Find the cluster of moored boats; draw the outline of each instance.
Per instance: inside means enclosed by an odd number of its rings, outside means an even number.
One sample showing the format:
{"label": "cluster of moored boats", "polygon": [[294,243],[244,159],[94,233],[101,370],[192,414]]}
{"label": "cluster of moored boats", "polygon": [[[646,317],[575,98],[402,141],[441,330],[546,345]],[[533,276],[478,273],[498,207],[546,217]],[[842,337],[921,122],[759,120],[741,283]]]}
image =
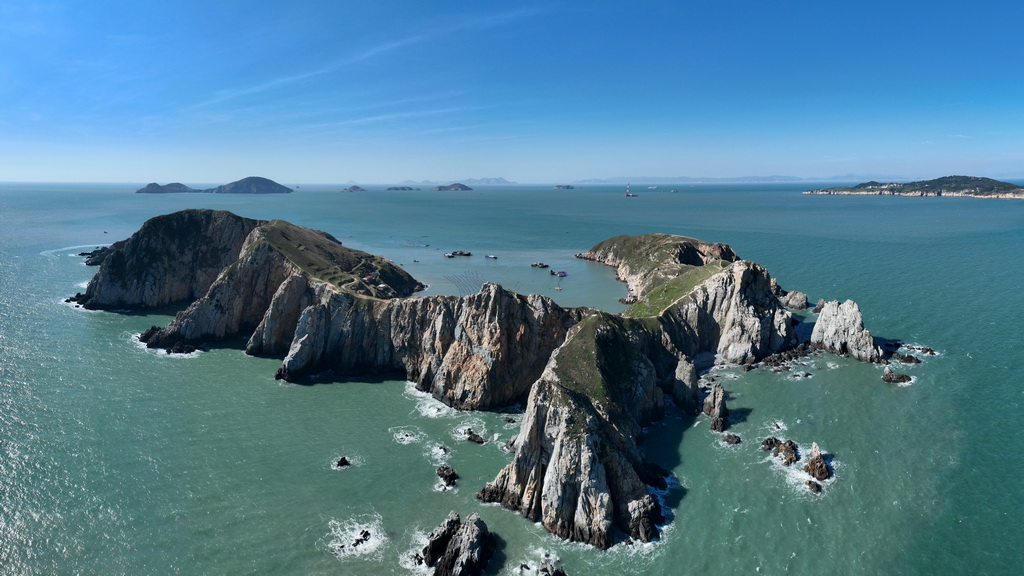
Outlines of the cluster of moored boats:
{"label": "cluster of moored boats", "polygon": [[[457,250],[455,251],[443,253],[446,258],[453,258],[457,256],[470,256],[473,254],[468,251]],[[541,269],[545,269],[550,268],[548,264],[538,261],[530,264],[531,267]],[[567,272],[561,271],[549,270],[550,274],[554,276],[561,277],[567,276]],[[485,258],[497,260],[498,256],[487,254]]]}

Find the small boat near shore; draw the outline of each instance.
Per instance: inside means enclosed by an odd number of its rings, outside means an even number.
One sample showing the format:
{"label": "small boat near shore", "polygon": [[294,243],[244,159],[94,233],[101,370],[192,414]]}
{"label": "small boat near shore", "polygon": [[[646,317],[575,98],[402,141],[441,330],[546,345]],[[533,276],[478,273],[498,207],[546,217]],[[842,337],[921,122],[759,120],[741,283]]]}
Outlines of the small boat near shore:
{"label": "small boat near shore", "polygon": [[563,271],[557,271],[551,270],[549,274],[555,276],[559,277],[563,277],[567,276],[567,272]]}
{"label": "small boat near shore", "polygon": [[531,262],[531,267],[543,269],[549,267],[548,265],[542,262],[533,262],[532,264]]}
{"label": "small boat near shore", "polygon": [[456,256],[472,256],[471,252],[459,250],[449,252],[443,254],[447,258],[453,258]]}
{"label": "small boat near shore", "polygon": [[485,258],[490,259],[496,260],[499,258],[495,255],[485,255]]}

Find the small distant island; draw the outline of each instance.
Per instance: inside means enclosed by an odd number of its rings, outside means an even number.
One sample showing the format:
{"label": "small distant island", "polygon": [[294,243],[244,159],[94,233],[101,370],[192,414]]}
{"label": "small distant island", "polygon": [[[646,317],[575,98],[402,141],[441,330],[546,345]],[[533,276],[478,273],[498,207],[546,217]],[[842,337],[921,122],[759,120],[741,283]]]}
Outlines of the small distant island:
{"label": "small distant island", "polygon": [[155,182],[137,190],[136,193],[163,194],[170,193],[202,193],[225,194],[268,194],[291,193],[293,190],[269,179],[260,177],[247,177],[240,180],[209,189],[195,189],[180,183],[173,183],[162,185]]}
{"label": "small distant island", "polygon": [[357,185],[354,185],[342,190],[342,192],[362,192],[366,191],[365,189]]}
{"label": "small distant island", "polygon": [[572,185],[555,185],[554,188],[558,190],[571,190],[576,188]]}
{"label": "small distant island", "polygon": [[874,181],[859,184],[855,186],[810,190],[802,193],[806,195],[881,195],[904,196],[936,196],[1015,199],[1024,199],[1024,188],[1015,184],[982,177],[960,176],[948,176],[935,179],[904,183],[882,183]]}
{"label": "small distant island", "polygon": [[414,188],[410,186],[392,186],[394,187],[389,187],[385,190],[392,191],[408,191],[419,190],[419,188]]}
{"label": "small distant island", "polygon": [[469,191],[473,190],[473,189],[461,183],[455,183],[445,186],[437,186],[432,189],[435,191]]}

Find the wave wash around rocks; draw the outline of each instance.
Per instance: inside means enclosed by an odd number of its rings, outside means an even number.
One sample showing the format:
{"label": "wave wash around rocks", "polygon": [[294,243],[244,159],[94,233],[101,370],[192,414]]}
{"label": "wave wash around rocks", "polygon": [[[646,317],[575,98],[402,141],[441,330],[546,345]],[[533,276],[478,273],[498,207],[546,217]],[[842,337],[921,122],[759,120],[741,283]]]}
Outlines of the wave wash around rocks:
{"label": "wave wash around rocks", "polygon": [[[133,236],[91,257],[101,268],[84,293],[70,299],[88,308],[127,309],[189,304],[168,326],[149,330],[143,337],[149,347],[169,348],[182,343],[200,345],[236,335],[248,335],[247,354],[284,357],[276,376],[292,382],[325,371],[351,376],[401,371],[422,390],[457,409],[488,410],[527,400],[519,434],[511,441],[512,459],[476,496],[519,512],[560,537],[606,549],[624,536],[646,542],[656,538],[663,515],[650,487],[665,487],[664,471],[647,461],[637,442],[645,425],[663,417],[665,393],[682,407],[694,409],[698,401],[698,371],[714,363],[751,363],[797,345],[793,316],[779,300],[777,287],[764,267],[739,259],[729,246],[662,234],[615,237],[578,256],[616,267],[619,278],[628,284],[631,307],[620,316],[588,308],[563,308],[542,295],[523,296],[489,283],[471,296],[409,297],[423,286],[389,260],[347,248],[330,235],[281,221],[256,221],[213,210],[188,210],[148,220]],[[858,309],[830,316],[814,334],[819,347],[875,361],[873,338],[863,327]]]}

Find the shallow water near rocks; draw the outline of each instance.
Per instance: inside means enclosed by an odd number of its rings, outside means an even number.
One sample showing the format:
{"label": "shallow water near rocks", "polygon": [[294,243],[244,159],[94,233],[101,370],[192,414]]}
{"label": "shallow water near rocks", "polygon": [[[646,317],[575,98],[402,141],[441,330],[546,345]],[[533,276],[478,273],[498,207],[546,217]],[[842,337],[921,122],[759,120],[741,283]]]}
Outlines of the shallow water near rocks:
{"label": "shallow water near rocks", "polygon": [[[570,574],[818,573],[823,565],[842,573],[930,574],[943,573],[1011,574],[1021,565],[1024,455],[1023,388],[1012,369],[1024,359],[1018,327],[1023,307],[1024,202],[944,198],[804,197],[795,185],[681,187],[678,194],[650,192],[628,200],[614,187],[558,191],[537,187],[490,188],[466,192],[370,192],[347,194],[309,185],[288,196],[135,195],[136,185],[0,184],[0,563],[9,574],[422,574],[409,555],[450,510],[479,513],[504,544],[491,573],[514,574],[550,555]],[[62,303],[95,274],[76,253],[128,237],[148,218],[188,207],[223,208],[253,218],[279,218],[329,232],[350,246],[389,257],[429,286],[425,294],[461,294],[488,280],[515,291],[546,294],[565,306],[589,305],[618,313],[624,290],[611,269],[571,257],[612,235],[665,232],[730,244],[741,257],[764,264],[782,286],[819,299],[856,299],[873,334],[935,349],[920,365],[896,367],[914,378],[908,387],[882,383],[881,368],[827,355],[810,355],[792,372],[717,370],[710,375],[725,386],[738,446],[726,446],[706,421],[673,410],[649,428],[643,447],[676,477],[660,497],[672,514],[660,540],[599,551],[558,540],[514,513],[475,501],[474,493],[510,460],[502,446],[518,431],[506,414],[452,411],[398,379],[350,380],[323,378],[308,386],[274,381],[278,360],[247,357],[239,340],[184,357],[141,349],[132,337],[170,315],[87,312]],[[835,474],[818,497],[806,491],[801,462],[787,469],[759,448],[767,435],[794,440],[805,453],[815,441],[830,455]],[[440,491],[435,470],[445,462],[461,476],[456,489]],[[560,279],[528,265],[536,260],[568,273]],[[482,446],[461,440],[467,427],[488,439]],[[355,550],[346,542],[365,528],[372,536]],[[451,250],[471,250],[473,257],[445,259]],[[342,455],[353,465],[335,468]]]}

